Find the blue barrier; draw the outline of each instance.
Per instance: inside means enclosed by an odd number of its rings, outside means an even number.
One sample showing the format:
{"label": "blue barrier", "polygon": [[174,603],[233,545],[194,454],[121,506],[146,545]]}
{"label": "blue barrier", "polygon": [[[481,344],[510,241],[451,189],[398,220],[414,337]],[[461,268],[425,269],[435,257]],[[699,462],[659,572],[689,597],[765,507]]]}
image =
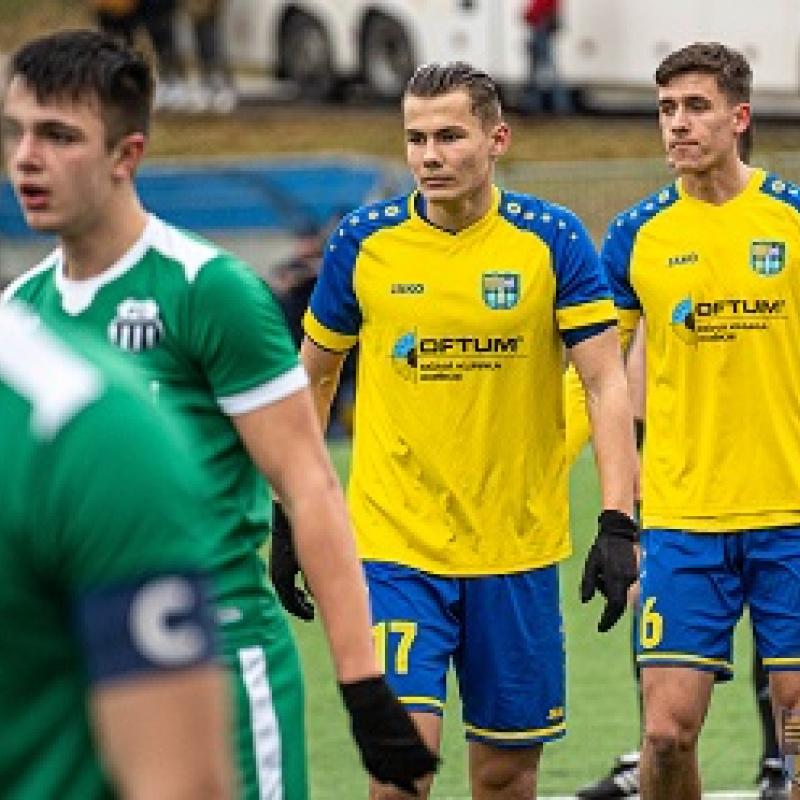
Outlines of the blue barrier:
{"label": "blue barrier", "polygon": [[[300,161],[283,159],[142,166],[136,183],[145,207],[175,225],[199,232],[231,233],[264,230],[295,230],[310,225],[322,225],[331,218],[371,200],[408,190],[408,178],[393,165],[369,160],[338,158],[310,159]],[[0,237],[23,239],[37,236],[27,226],[8,180],[0,183]]]}

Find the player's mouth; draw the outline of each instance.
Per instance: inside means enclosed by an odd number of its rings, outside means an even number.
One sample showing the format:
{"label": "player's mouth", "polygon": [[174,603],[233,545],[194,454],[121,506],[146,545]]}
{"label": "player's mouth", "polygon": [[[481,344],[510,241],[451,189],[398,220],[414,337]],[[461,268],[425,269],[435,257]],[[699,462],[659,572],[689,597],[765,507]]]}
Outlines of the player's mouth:
{"label": "player's mouth", "polygon": [[453,184],[453,179],[441,176],[435,176],[431,177],[421,177],[421,183],[424,188],[431,189],[436,189],[447,188]]}
{"label": "player's mouth", "polygon": [[46,189],[38,185],[29,183],[24,183],[20,185],[18,192],[21,204],[24,209],[34,211],[44,210],[49,206],[50,194]]}
{"label": "player's mouth", "polygon": [[677,140],[679,141],[674,141],[670,144],[669,148],[671,152],[683,152],[697,147],[697,142],[693,141],[681,140]]}

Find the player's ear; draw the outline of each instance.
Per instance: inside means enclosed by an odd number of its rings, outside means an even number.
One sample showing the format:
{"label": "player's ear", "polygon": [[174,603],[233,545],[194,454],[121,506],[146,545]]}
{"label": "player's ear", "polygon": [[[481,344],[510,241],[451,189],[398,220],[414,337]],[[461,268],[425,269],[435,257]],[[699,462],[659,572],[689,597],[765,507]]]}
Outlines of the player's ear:
{"label": "player's ear", "polygon": [[113,177],[118,180],[130,180],[135,174],[144,154],[146,139],[145,135],[137,132],[123,136],[113,148],[112,155],[114,160],[112,170]]}
{"label": "player's ear", "polygon": [[738,103],[734,109],[734,121],[735,131],[737,135],[741,135],[751,124],[751,105],[748,103]]}
{"label": "player's ear", "polygon": [[490,147],[490,152],[493,157],[498,157],[505,153],[509,146],[510,142],[510,130],[507,124],[501,121],[493,127],[490,133],[491,146]]}

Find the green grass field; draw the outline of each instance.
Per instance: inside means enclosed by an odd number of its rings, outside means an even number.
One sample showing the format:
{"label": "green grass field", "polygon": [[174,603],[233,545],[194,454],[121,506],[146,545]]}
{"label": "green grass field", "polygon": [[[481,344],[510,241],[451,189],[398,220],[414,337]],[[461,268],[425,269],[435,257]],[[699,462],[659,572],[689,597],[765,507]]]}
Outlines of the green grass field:
{"label": "green grass field", "polygon": [[[629,641],[630,625],[626,617],[605,636],[595,632],[602,602],[598,600],[582,607],[577,596],[583,557],[593,534],[598,509],[597,488],[591,452],[586,450],[573,470],[571,489],[572,521],[575,555],[565,563],[561,578],[568,651],[568,737],[545,748],[540,776],[540,796],[568,795],[606,770],[614,756],[637,747],[638,715],[631,670]],[[358,756],[350,740],[320,626],[316,623],[294,625],[303,657],[307,687],[309,748],[313,800],[366,799],[366,781],[359,767]],[[706,791],[752,789],[761,746],[750,679],[750,635],[745,625],[736,636],[737,678],[716,690],[701,742],[701,765]],[[445,721],[443,764],[432,795],[439,800],[469,798],[464,745],[456,687],[453,683]],[[332,444],[331,455],[342,475],[346,473],[349,450],[343,443]]]}

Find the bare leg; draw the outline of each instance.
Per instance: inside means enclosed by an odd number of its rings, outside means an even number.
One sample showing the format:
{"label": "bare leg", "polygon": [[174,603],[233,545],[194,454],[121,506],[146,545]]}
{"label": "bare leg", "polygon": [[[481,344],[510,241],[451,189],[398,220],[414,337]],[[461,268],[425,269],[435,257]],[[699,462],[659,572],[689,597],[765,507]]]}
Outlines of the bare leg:
{"label": "bare leg", "polygon": [[543,745],[537,745],[530,747],[497,747],[477,742],[471,742],[469,746],[470,779],[473,800],[535,800],[537,787],[537,771]]}
{"label": "bare leg", "polygon": [[651,666],[642,669],[642,682],[645,711],[645,730],[641,761],[641,800],[700,800],[701,792],[697,753],[697,743],[700,731],[707,712],[714,681],[713,673],[694,670],[689,668]]}

